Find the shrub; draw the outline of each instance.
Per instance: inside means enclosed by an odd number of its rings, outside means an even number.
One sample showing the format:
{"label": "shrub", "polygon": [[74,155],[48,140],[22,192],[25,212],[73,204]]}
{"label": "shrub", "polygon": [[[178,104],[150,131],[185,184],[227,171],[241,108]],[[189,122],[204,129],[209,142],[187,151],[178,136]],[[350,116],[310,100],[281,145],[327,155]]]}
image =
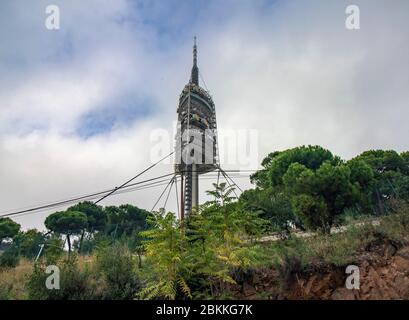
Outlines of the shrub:
{"label": "shrub", "polygon": [[20,258],[19,254],[18,249],[15,245],[12,245],[5,251],[0,255],[0,268],[13,268],[17,266],[19,262]]}
{"label": "shrub", "polygon": [[96,257],[96,266],[98,274],[102,276],[104,283],[103,299],[122,300],[133,299],[140,288],[140,283],[137,272],[136,262],[128,248],[126,246],[119,244],[115,244],[108,247],[100,248]]}
{"label": "shrub", "polygon": [[6,284],[1,286],[0,287],[0,300],[10,300],[12,299],[11,294],[12,288],[13,288],[12,284]]}
{"label": "shrub", "polygon": [[77,257],[74,254],[56,265],[60,267],[60,289],[46,289],[46,278],[51,275],[46,273],[46,269],[47,265],[43,262],[35,263],[33,272],[29,277],[27,285],[28,293],[30,299],[43,300],[77,300],[94,299],[99,298],[95,285],[92,281],[91,274],[88,269],[82,270],[78,269]]}
{"label": "shrub", "polygon": [[146,285],[139,294],[139,298],[148,299],[158,298],[174,300],[181,291],[185,297],[191,297],[190,289],[187,284],[185,276],[190,266],[190,263],[185,232],[173,213],[162,211],[153,214],[149,219],[152,229],[142,232],[142,236],[148,239],[143,243],[146,251]]}
{"label": "shrub", "polygon": [[64,243],[60,237],[55,235],[52,236],[52,237],[46,240],[42,255],[46,260],[48,264],[53,264],[57,262],[61,258],[64,253],[63,247]]}
{"label": "shrub", "polygon": [[393,203],[392,205],[394,213],[387,216],[382,219],[380,225],[377,230],[385,236],[396,241],[401,242],[409,242],[409,238],[408,234],[409,228],[409,206],[406,202]]}

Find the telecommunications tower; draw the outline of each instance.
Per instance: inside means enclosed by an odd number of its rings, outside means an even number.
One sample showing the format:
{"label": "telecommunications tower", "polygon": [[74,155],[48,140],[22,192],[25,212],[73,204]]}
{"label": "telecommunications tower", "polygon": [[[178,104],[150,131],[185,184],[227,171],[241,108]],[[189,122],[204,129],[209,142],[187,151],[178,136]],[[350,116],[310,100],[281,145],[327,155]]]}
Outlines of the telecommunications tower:
{"label": "telecommunications tower", "polygon": [[190,214],[199,203],[199,175],[215,170],[219,165],[217,139],[217,131],[215,107],[214,103],[208,91],[199,86],[199,70],[197,64],[197,45],[195,36],[193,50],[193,64],[190,81],[185,86],[180,96],[177,110],[178,118],[178,122],[175,148],[176,159],[175,168],[175,173],[180,176],[181,189],[180,206],[181,219]]}

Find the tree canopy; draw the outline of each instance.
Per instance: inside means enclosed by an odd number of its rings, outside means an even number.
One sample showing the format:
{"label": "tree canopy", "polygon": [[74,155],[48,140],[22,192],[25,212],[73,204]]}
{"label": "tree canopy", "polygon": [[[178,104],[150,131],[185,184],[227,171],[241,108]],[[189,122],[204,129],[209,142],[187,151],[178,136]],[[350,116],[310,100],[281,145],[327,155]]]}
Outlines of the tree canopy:
{"label": "tree canopy", "polygon": [[107,215],[108,222],[107,233],[114,233],[118,237],[125,235],[130,235],[138,231],[145,230],[147,227],[146,219],[151,214],[145,210],[129,204],[118,206],[109,206],[105,207],[105,211]]}
{"label": "tree canopy", "polygon": [[54,213],[48,216],[45,221],[45,226],[50,230],[57,233],[65,234],[67,237],[68,247],[71,252],[71,243],[70,236],[72,235],[79,234],[88,224],[87,217],[84,213],[76,211],[64,211]]}
{"label": "tree canopy", "polygon": [[17,235],[19,231],[21,226],[20,225],[9,218],[0,218],[0,243],[4,240],[8,238],[12,238],[16,236]]}
{"label": "tree canopy", "polygon": [[241,199],[246,207],[264,211],[268,215],[270,220],[274,220],[284,227],[289,220],[297,223],[299,219],[305,227],[329,232],[336,216],[341,215],[347,208],[365,203],[364,189],[370,186],[374,176],[372,167],[360,158],[346,163],[329,151],[319,146],[302,146],[283,151],[270,153],[262,162],[263,169],[255,173],[251,178],[258,188],[253,191],[244,192]]}
{"label": "tree canopy", "polygon": [[80,212],[86,215],[87,223],[86,230],[90,232],[103,230],[106,226],[107,222],[107,217],[105,212],[102,207],[95,204],[89,201],[85,201],[70,207],[67,211],[73,211]]}

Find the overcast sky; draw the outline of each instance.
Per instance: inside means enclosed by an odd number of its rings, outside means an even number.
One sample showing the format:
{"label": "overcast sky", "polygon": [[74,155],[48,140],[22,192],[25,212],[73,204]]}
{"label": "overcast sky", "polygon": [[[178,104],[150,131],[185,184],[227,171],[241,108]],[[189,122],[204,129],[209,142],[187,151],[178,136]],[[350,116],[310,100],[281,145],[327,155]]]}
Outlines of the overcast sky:
{"label": "overcast sky", "polygon": [[[189,79],[192,59],[192,37],[197,34],[199,49],[199,68],[216,104],[218,126],[220,130],[257,130],[258,139],[255,153],[259,163],[268,152],[306,144],[318,144],[347,159],[365,150],[382,148],[408,151],[409,51],[409,1],[341,1],[220,0],[192,1],[168,0],[155,1],[95,0],[45,1],[1,0],[0,8],[0,214],[23,208],[115,187],[151,164],[152,133],[160,129],[172,133],[179,94]],[[162,190],[158,187],[108,198],[101,204],[131,203],[149,210]],[[45,7],[54,3],[60,7],[61,29],[50,31],[45,26]],[[360,7],[360,30],[349,30],[345,28],[346,6],[354,3]],[[43,221],[49,211],[13,218],[25,228],[43,228]],[[173,166],[169,163],[160,165],[140,179],[172,172]],[[251,187],[247,178],[238,178],[237,183],[243,188]],[[205,201],[204,190],[208,188],[209,180],[201,184],[201,200]],[[168,210],[175,210],[175,199],[170,198]],[[231,144],[221,142],[221,153]],[[228,167],[244,167],[233,161]],[[247,167],[256,168],[252,162]]]}

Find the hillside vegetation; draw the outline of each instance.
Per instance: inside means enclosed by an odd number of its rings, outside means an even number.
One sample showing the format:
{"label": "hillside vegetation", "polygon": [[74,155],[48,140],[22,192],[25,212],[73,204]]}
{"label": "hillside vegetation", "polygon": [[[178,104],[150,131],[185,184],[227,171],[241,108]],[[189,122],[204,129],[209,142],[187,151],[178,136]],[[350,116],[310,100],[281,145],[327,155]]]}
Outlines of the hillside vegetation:
{"label": "hillside vegetation", "polygon": [[[7,218],[0,219],[0,239],[4,251],[0,257],[0,299],[210,299],[233,298],[281,299],[318,298],[330,299],[348,297],[341,289],[345,278],[345,267],[349,264],[363,265],[363,258],[373,268],[401,256],[401,251],[408,246],[409,216],[409,154],[382,150],[368,151],[348,161],[344,161],[327,150],[317,146],[305,146],[269,154],[262,162],[262,169],[250,177],[256,188],[243,192],[237,200],[233,188],[223,183],[213,185],[215,189],[207,192],[214,199],[202,205],[184,221],[178,221],[174,214],[163,209],[151,213],[131,205],[101,207],[89,202],[83,202],[47,217],[45,225],[50,232],[44,233],[33,230],[22,232],[19,225]],[[48,275],[45,268],[51,264],[60,267],[60,290],[48,290],[45,285]],[[389,248],[382,259],[374,258],[374,248]],[[386,298],[406,298],[405,293],[398,288]],[[276,234],[277,241],[265,241],[265,235]],[[341,233],[331,233],[334,227],[346,226]],[[360,296],[354,293],[354,298],[372,298],[371,293]],[[308,237],[294,236],[305,231]],[[405,284],[405,272],[400,281]],[[69,252],[63,250],[65,242]]]}

